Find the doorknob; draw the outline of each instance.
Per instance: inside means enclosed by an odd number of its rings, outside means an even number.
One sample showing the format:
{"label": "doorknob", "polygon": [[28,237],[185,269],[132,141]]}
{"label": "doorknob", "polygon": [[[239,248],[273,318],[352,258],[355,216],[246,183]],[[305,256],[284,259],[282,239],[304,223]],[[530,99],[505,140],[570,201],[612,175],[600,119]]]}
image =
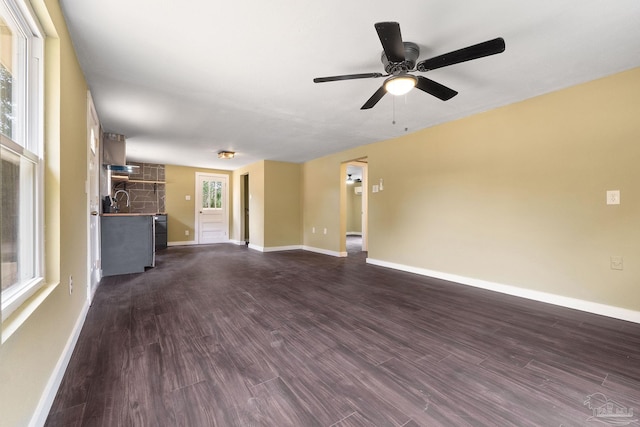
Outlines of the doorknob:
{"label": "doorknob", "polygon": [[91,211],[91,215],[93,216],[97,216],[98,214],[98,212],[96,211]]}

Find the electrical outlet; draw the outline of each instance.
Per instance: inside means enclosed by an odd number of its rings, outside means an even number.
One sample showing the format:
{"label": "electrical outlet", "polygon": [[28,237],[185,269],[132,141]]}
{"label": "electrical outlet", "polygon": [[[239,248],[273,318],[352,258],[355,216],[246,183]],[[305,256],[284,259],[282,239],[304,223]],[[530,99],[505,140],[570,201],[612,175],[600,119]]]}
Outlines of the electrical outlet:
{"label": "electrical outlet", "polygon": [[191,196],[189,195],[185,195],[185,199],[186,201],[190,201],[191,200]]}
{"label": "electrical outlet", "polygon": [[623,257],[621,256],[611,256],[610,259],[610,268],[613,270],[623,270]]}
{"label": "electrical outlet", "polygon": [[69,277],[69,294],[71,295],[73,291],[73,278],[71,274]]}
{"label": "electrical outlet", "polygon": [[185,236],[189,236],[189,230],[185,230]]}
{"label": "electrical outlet", "polygon": [[379,190],[379,186],[377,185],[373,185],[372,187],[372,191],[373,193],[377,193]]}
{"label": "electrical outlet", "polygon": [[315,227],[312,227],[312,234],[315,234],[316,230]]}
{"label": "electrical outlet", "polygon": [[606,201],[607,205],[619,205],[620,203],[620,191],[618,190],[610,190],[606,192]]}
{"label": "electrical outlet", "polygon": [[323,232],[326,236],[327,232],[327,228],[324,228]]}

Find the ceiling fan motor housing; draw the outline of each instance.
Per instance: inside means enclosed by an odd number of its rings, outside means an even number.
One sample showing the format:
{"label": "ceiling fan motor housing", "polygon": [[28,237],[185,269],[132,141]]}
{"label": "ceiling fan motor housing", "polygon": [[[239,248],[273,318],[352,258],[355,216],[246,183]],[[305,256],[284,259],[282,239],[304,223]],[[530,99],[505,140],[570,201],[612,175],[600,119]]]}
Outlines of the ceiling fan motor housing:
{"label": "ceiling fan motor housing", "polygon": [[381,55],[381,60],[384,66],[385,71],[389,74],[396,75],[405,73],[413,69],[419,56],[420,50],[418,45],[412,42],[403,42],[405,56],[405,60],[401,62],[390,62],[387,57],[384,50]]}

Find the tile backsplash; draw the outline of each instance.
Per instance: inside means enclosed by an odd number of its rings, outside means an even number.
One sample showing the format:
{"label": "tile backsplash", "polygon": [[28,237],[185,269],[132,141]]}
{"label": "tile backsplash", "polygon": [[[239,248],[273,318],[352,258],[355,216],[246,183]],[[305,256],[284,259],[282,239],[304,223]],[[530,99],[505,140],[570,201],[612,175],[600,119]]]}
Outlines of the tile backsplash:
{"label": "tile backsplash", "polygon": [[[113,192],[122,189],[126,190],[130,198],[130,206],[126,207],[126,196],[122,193],[118,194],[116,201],[121,212],[140,213],[165,213],[165,166],[161,164],[142,163],[134,162],[128,162],[128,164],[139,166],[138,172],[129,175],[129,181],[117,182],[113,183]],[[150,181],[148,182],[131,182],[133,181]]]}

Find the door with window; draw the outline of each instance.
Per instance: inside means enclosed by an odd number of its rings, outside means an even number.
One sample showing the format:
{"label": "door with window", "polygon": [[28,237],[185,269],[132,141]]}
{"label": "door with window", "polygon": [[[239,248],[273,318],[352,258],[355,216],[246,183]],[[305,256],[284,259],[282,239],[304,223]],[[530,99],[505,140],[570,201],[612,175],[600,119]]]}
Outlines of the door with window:
{"label": "door with window", "polygon": [[215,174],[196,173],[196,243],[201,244],[219,243],[228,241],[228,176]]}

